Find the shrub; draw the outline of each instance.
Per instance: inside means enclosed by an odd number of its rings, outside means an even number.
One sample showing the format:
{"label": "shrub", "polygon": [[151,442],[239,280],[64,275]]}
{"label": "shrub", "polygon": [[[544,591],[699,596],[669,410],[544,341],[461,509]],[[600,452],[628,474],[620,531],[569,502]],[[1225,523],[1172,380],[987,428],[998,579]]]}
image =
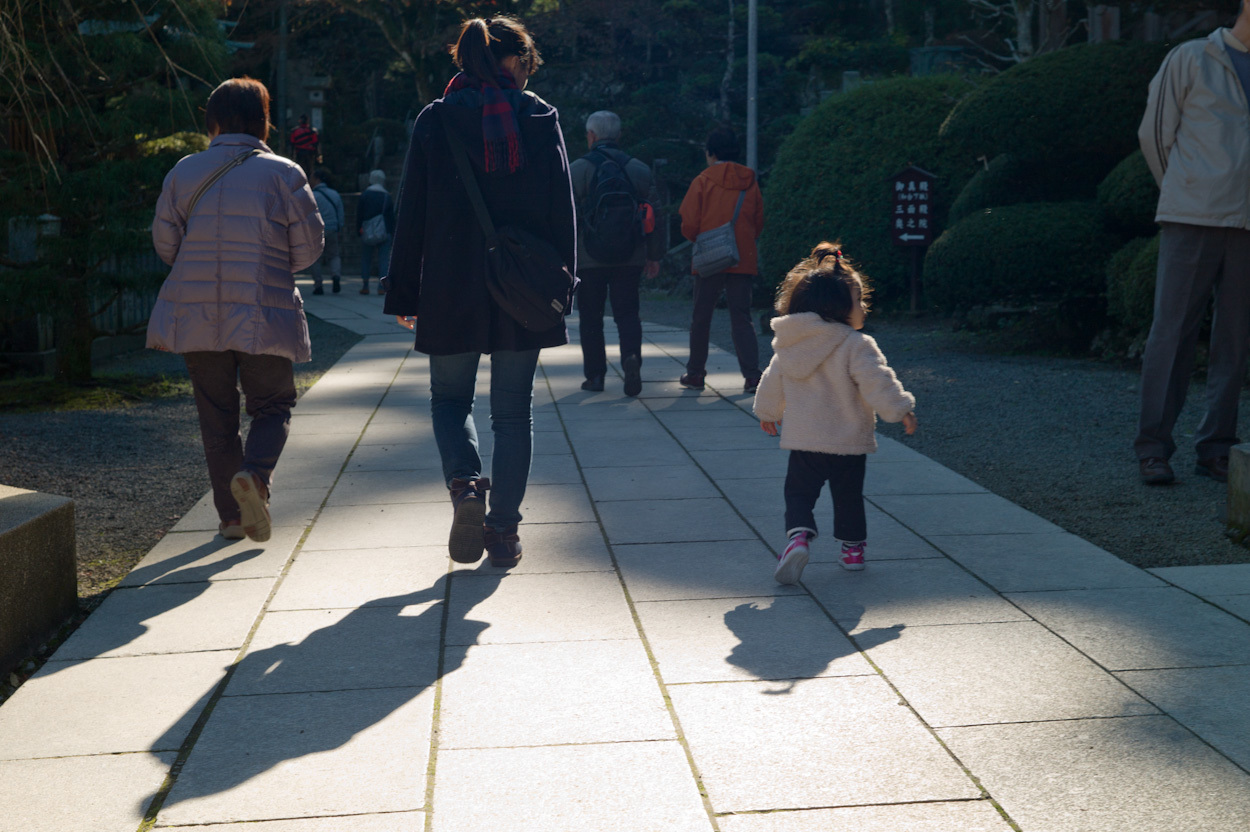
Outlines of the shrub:
{"label": "shrub", "polygon": [[1147,236],[1154,234],[1157,229],[1154,221],[1159,195],[1159,189],[1141,151],[1137,150],[1126,158],[1111,171],[1098,187],[1097,199],[1104,212],[1104,218],[1108,225],[1119,231],[1128,234]]}
{"label": "shrub", "polygon": [[1057,166],[1053,161],[1025,161],[1012,154],[1001,154],[973,176],[956,198],[950,209],[949,221],[952,225],[967,216],[985,209],[1029,202],[1053,202],[1091,200],[1096,196],[1096,186],[1105,169],[1105,163],[1100,159],[1072,158]]}
{"label": "shrub", "polygon": [[889,219],[892,201],[889,179],[912,163],[937,175],[932,209],[935,222],[941,229],[956,188],[972,174],[972,160],[962,161],[942,147],[936,131],[957,97],[971,88],[964,79],[947,76],[883,80],[826,100],[798,125],[779,150],[777,160],[766,183],[765,200],[766,221],[761,246],[763,284],[771,287],[820,240],[837,238],[875,284],[878,305],[895,306],[907,297],[907,256],[891,243]]}
{"label": "shrub", "polygon": [[1154,292],[1160,239],[1157,235],[1150,238],[1143,237],[1132,240],[1114,254],[1107,264],[1106,272],[1108,313],[1129,336],[1139,336],[1148,331],[1152,321]]}
{"label": "shrub", "polygon": [[941,127],[941,137],[968,158],[991,158],[1007,152],[1026,160],[1049,160],[1062,162],[1079,156],[1102,161],[1102,176],[1137,147],[1136,131],[1145,107],[1149,82],[1171,45],[1158,43],[1116,42],[1069,47],[1028,60],[992,78],[962,100]]}
{"label": "shrub", "polygon": [[969,216],[950,228],[932,244],[926,257],[924,282],[926,301],[946,311],[998,304],[1018,304],[1042,301],[1063,301],[1073,298],[1102,298],[1105,286],[1104,274],[1107,262],[1123,239],[1104,230],[1098,205],[1087,201],[1062,203],[1030,203],[990,209]]}

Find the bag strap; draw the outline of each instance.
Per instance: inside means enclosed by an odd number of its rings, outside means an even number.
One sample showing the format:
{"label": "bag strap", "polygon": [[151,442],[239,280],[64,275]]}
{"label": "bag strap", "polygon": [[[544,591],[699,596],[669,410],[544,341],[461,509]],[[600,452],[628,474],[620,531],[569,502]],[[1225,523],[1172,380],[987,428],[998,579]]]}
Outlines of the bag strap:
{"label": "bag strap", "polygon": [[187,209],[186,214],[189,219],[199,201],[210,188],[231,170],[242,164],[253,156],[262,153],[260,149],[253,149],[238,155],[219,168],[200,185],[192,196]]}
{"label": "bag strap", "polygon": [[745,198],[746,191],[742,190],[738,198],[731,223],[731,227],[735,227],[739,216],[739,214]]}
{"label": "bag strap", "polygon": [[495,227],[483,198],[475,175],[471,168],[463,143],[445,119],[440,119],[459,174],[477,216],[479,222],[488,240],[495,236]]}
{"label": "bag strap", "polygon": [[624,161],[615,157],[609,152],[610,148],[595,147],[586,156],[594,167],[596,178],[599,169],[605,162],[610,161],[617,165],[630,188],[631,193],[637,201],[642,201],[637,196],[637,189],[628,173],[627,164],[634,159],[620,150],[615,151],[618,155],[624,157]]}

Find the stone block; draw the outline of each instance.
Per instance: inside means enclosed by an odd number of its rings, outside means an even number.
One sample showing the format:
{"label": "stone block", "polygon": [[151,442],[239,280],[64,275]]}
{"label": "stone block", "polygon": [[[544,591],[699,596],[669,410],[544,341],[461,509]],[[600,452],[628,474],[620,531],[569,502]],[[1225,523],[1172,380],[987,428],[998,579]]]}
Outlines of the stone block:
{"label": "stone block", "polygon": [[718,498],[720,494],[714,484],[688,460],[675,459],[673,464],[658,466],[591,468],[585,469],[585,479],[591,495],[595,501],[608,501],[652,499]]}
{"label": "stone block", "polygon": [[[422,810],[383,814],[372,814],[286,820],[264,821],[235,824],[219,824],[186,826],[178,827],[178,832],[424,832],[427,817]],[[978,829],[968,832],[982,832]]]}
{"label": "stone block", "polygon": [[1250,699],[1250,665],[1222,667],[1194,668],[1123,672],[1115,675],[1242,767],[1250,770],[1250,716],[1245,705]]}
{"label": "stone block", "polygon": [[[720,820],[721,832],[1008,832],[1012,828],[988,800],[937,803],[897,804],[724,816]],[[254,832],[269,832],[259,829]]]}
{"label": "stone block", "polygon": [[446,593],[444,580],[449,562],[445,545],[436,547],[381,547],[373,549],[302,551],[293,564],[269,606],[269,610],[301,610],[390,606],[403,606],[443,599]]}
{"label": "stone block", "polygon": [[1174,585],[1205,598],[1216,596],[1250,595],[1250,562],[1240,564],[1225,564],[1155,568],[1148,571]]}
{"label": "stone block", "polygon": [[483,832],[489,830],[532,832],[711,832],[712,826],[684,752],[676,741],[497,749],[447,750],[439,752],[433,804],[433,832]]}
{"label": "stone block", "polygon": [[454,645],[571,641],[592,641],[636,638],[638,634],[619,580],[614,573],[577,572],[558,574],[508,574],[502,577],[481,577],[457,573],[453,578],[445,644]]}
{"label": "stone block", "polygon": [[1062,531],[1024,534],[974,535],[940,535],[929,537],[930,541],[953,559],[1001,592],[1026,592],[1051,590],[1144,587],[1163,586],[1158,579],[1075,535]]}
{"label": "stone block", "polygon": [[6,830],[17,832],[110,832],[137,829],[142,823],[149,803],[165,779],[176,757],[174,752],[85,756],[0,762],[0,814]]}
{"label": "stone block", "polygon": [[77,588],[74,502],[68,498],[0,485],[0,675],[4,674],[54,632],[77,609]]}
{"label": "stone block", "polygon": [[1181,829],[1208,832],[1244,832],[1250,812],[1250,776],[1166,715],[998,725],[938,729],[938,735],[1021,829],[1054,832],[1176,832]]}
{"label": "stone block", "polygon": [[772,575],[776,562],[771,552],[759,540],[746,540],[681,544],[679,557],[671,544],[617,545],[614,551],[631,597],[634,602],[723,598],[756,598],[774,595],[802,594],[800,587],[777,584]]}
{"label": "stone block", "polygon": [[663,500],[642,500],[603,502],[597,503],[600,517],[611,544],[649,543],[666,543],[755,539],[755,533],[722,498],[712,499]]}

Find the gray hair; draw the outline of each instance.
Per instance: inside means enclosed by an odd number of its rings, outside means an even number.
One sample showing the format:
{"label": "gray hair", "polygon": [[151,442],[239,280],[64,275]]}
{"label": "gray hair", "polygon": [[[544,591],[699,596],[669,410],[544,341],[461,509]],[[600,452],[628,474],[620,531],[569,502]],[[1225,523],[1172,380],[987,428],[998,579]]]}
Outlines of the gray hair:
{"label": "gray hair", "polygon": [[386,181],[386,175],[384,171],[379,169],[375,169],[369,173],[369,181],[371,185],[385,185]]}
{"label": "gray hair", "polygon": [[620,139],[621,133],[621,120],[618,115],[610,111],[603,110],[593,113],[587,118],[586,125],[587,132],[594,133],[599,140],[615,141]]}

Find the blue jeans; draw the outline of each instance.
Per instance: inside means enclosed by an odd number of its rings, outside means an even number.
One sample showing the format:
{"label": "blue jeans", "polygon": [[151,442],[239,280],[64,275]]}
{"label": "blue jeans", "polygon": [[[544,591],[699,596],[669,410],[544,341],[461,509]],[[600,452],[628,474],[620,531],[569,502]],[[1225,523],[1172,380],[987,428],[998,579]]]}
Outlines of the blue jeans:
{"label": "blue jeans", "polygon": [[[490,412],[492,429],[495,439],[486,525],[497,530],[507,529],[521,521],[520,507],[525,494],[531,462],[533,439],[532,396],[539,349],[524,351],[496,351],[490,355],[491,369]],[[482,465],[473,413],[476,379],[481,353],[463,353],[454,355],[430,356],[432,422],[446,483],[456,478],[471,479],[480,476]]]}
{"label": "blue jeans", "polygon": [[388,237],[385,242],[375,245],[361,244],[362,259],[361,266],[361,275],[363,287],[368,288],[371,272],[371,266],[375,251],[378,257],[378,274],[380,278],[386,276],[389,265],[392,243],[392,238]]}

